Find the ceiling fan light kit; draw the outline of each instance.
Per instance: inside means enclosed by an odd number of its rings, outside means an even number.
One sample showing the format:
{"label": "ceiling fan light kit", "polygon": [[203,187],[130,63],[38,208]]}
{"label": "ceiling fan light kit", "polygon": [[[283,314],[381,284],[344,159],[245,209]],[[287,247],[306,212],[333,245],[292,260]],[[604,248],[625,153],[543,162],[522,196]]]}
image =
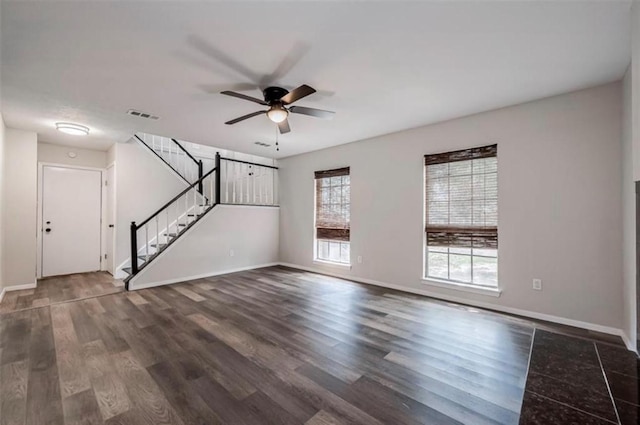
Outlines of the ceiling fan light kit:
{"label": "ceiling fan light kit", "polygon": [[290,127],[288,121],[288,117],[290,113],[306,115],[319,118],[330,119],[334,116],[334,112],[312,108],[296,106],[288,106],[293,103],[316,92],[312,87],[304,84],[290,92],[283,88],[279,87],[268,87],[263,90],[264,100],[231,91],[223,91],[221,94],[238,98],[270,107],[265,111],[259,111],[248,114],[226,122],[227,125],[232,125],[258,115],[266,114],[270,120],[278,125],[279,133],[284,134],[290,132]]}
{"label": "ceiling fan light kit", "polygon": [[287,119],[289,113],[286,108],[281,105],[275,104],[267,111],[267,115],[269,119],[275,123],[280,123]]}

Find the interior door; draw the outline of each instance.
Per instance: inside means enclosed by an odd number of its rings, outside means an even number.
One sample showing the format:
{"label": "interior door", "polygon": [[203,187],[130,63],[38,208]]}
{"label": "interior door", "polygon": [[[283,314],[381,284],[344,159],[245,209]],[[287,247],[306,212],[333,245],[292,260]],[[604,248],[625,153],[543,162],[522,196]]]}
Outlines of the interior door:
{"label": "interior door", "polygon": [[102,175],[101,171],[77,169],[52,166],[43,166],[42,205],[42,276],[52,276],[101,270],[101,191]]}
{"label": "interior door", "polygon": [[115,267],[114,262],[115,261],[114,254],[115,232],[115,164],[107,169],[106,184],[107,195],[106,196],[106,233],[106,247],[105,258],[107,271],[113,275]]}

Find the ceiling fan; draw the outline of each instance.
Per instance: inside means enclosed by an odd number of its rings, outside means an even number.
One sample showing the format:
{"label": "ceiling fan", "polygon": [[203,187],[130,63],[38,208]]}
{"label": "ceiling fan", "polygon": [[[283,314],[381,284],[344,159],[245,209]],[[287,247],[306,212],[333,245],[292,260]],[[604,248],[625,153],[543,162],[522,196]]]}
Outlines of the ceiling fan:
{"label": "ceiling fan", "polygon": [[316,90],[307,85],[301,85],[290,92],[284,88],[278,87],[268,87],[263,90],[264,100],[231,91],[221,91],[222,94],[254,102],[263,105],[268,106],[269,110],[254,112],[226,122],[227,125],[231,125],[255,116],[266,114],[269,119],[278,125],[279,130],[281,134],[291,132],[287,117],[291,113],[301,114],[324,119],[331,119],[335,113],[334,112],[299,106],[289,106],[293,103],[303,98],[316,92]]}

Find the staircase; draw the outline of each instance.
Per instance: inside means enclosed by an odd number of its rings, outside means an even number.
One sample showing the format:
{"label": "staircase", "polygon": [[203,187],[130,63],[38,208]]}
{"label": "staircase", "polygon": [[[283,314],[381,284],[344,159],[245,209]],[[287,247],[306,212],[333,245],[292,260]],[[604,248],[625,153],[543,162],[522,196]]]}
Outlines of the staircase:
{"label": "staircase", "polygon": [[175,139],[139,133],[134,136],[137,141],[188,185],[150,216],[138,223],[132,222],[130,226],[130,246],[131,256],[126,267],[121,269],[129,275],[124,280],[126,289],[129,290],[129,282],[146,267],[161,256],[171,245],[182,237],[219,204],[254,205],[277,206],[275,190],[277,167],[233,158],[222,157],[217,151],[213,159],[205,158],[212,168],[204,173],[203,159],[198,159]]}

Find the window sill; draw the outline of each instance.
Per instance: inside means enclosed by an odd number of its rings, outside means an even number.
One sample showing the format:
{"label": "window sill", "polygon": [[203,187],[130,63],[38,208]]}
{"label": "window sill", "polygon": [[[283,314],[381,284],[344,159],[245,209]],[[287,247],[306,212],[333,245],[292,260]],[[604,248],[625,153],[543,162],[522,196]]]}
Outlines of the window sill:
{"label": "window sill", "polygon": [[345,270],[349,270],[352,268],[351,264],[338,263],[334,262],[327,261],[315,259],[314,261],[313,259],[313,263],[317,265],[325,266],[337,268]]}
{"label": "window sill", "polygon": [[444,280],[440,280],[431,278],[422,278],[423,282],[428,285],[443,288],[457,290],[462,291],[484,295],[495,297],[500,297],[502,291],[500,288],[482,287],[474,285],[452,282]]}

